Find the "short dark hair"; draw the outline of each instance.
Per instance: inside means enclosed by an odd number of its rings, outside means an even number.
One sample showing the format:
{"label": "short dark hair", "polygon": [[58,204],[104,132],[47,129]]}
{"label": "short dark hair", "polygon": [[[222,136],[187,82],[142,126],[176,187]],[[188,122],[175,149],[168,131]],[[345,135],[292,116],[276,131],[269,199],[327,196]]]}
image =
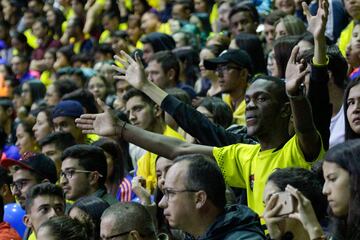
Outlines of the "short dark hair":
{"label": "short dark hair", "polygon": [[52,236],[57,240],[65,239],[68,240],[78,240],[91,239],[86,230],[86,228],[88,224],[81,223],[78,219],[74,219],[68,216],[56,216],[51,218],[47,221],[42,224],[41,225],[39,229],[44,228],[49,228]]}
{"label": "short dark hair", "polygon": [[55,144],[55,145],[59,150],[64,151],[65,149],[74,145],[76,145],[76,142],[74,138],[70,133],[64,132],[55,132],[51,133],[39,141],[40,148],[41,147],[42,147],[49,144]]}
{"label": "short dark hair", "polygon": [[62,98],[65,94],[70,93],[78,89],[78,88],[76,84],[73,80],[67,79],[63,79],[65,80],[57,81],[53,82],[53,84],[60,98]]}
{"label": "short dark hair", "polygon": [[232,123],[233,117],[232,112],[228,104],[227,104],[222,100],[220,98],[214,97],[206,97],[200,104],[199,106],[206,108],[209,112],[213,114],[213,120],[215,124],[219,124],[221,126],[225,128],[229,127]]}
{"label": "short dark hair", "polygon": [[27,213],[29,213],[34,200],[36,198],[39,196],[48,195],[55,196],[63,199],[64,203],[64,207],[65,205],[65,200],[63,191],[61,187],[55,184],[50,183],[48,182],[44,182],[46,183],[41,183],[33,186],[28,192],[26,196],[25,208]]}
{"label": "short dark hair", "polygon": [[230,21],[232,17],[236,14],[240,12],[248,12],[250,15],[253,21],[259,23],[259,15],[256,9],[253,4],[246,2],[238,4],[233,8],[232,9],[229,14],[229,21]]}
{"label": "short dark hair", "polygon": [[270,12],[264,19],[264,23],[270,25],[275,25],[275,23],[279,21],[281,18],[286,16],[287,14],[284,12],[280,10],[274,10]]}
{"label": "short dark hair", "polygon": [[205,191],[209,200],[219,209],[223,209],[226,203],[225,192],[226,188],[225,181],[222,174],[220,169],[213,159],[207,156],[200,154],[189,154],[174,158],[174,164],[172,167],[178,162],[187,161],[189,162],[187,173],[187,180],[185,184],[187,188],[195,190],[201,190]]}
{"label": "short dark hair", "polygon": [[258,80],[264,80],[269,81],[275,84],[276,86],[277,94],[277,98],[280,103],[290,102],[286,94],[286,88],[285,81],[281,79],[276,77],[259,74],[260,75],[256,75],[250,82],[251,84]]}
{"label": "short dark hair", "polygon": [[137,230],[141,236],[145,237],[154,238],[156,235],[156,231],[154,222],[152,217],[145,207],[139,203],[131,202],[120,202],[111,206],[105,210],[101,217],[101,221],[102,220],[107,217],[111,217],[113,220],[113,226],[122,227],[124,231]]}
{"label": "short dark hair", "polygon": [[135,96],[141,97],[143,101],[152,106],[154,106],[157,104],[154,101],[141,91],[138,90],[134,88],[131,88],[124,94],[123,99],[126,103],[130,98],[137,97]]}
{"label": "short dark hair", "polygon": [[326,197],[322,193],[322,182],[314,172],[301,168],[287,168],[283,169],[278,169],[270,175],[267,181],[268,182],[272,181],[281,191],[285,191],[286,186],[289,184],[297,189],[310,201],[312,205],[318,220],[321,221],[323,220],[326,214],[327,205],[327,201]]}
{"label": "short dark hair", "polygon": [[90,229],[89,228],[88,232],[93,232],[94,237],[95,236],[100,236],[100,228],[101,216],[106,209],[110,206],[106,201],[98,197],[94,196],[86,196],[79,198],[71,207],[68,212],[69,213],[74,208],[78,208],[86,213],[94,226]]}
{"label": "short dark hair", "polygon": [[99,178],[99,187],[103,187],[105,183],[107,175],[107,166],[106,157],[103,150],[100,148],[95,146],[82,144],[80,144],[67,148],[63,153],[61,160],[63,161],[67,158],[74,158],[78,160],[79,164],[83,168],[88,171],[96,171],[103,176]]}
{"label": "short dark hair", "polygon": [[170,69],[173,69],[175,72],[175,81],[178,82],[179,80],[180,68],[179,61],[176,55],[171,51],[165,50],[167,51],[160,51],[153,54],[149,60],[149,62],[151,61],[155,61],[161,65],[161,67],[166,74]]}
{"label": "short dark hair", "polygon": [[94,95],[88,90],[86,89],[78,89],[74,91],[66,94],[63,96],[62,100],[73,100],[77,101],[86,109],[86,113],[98,113],[98,112]]}

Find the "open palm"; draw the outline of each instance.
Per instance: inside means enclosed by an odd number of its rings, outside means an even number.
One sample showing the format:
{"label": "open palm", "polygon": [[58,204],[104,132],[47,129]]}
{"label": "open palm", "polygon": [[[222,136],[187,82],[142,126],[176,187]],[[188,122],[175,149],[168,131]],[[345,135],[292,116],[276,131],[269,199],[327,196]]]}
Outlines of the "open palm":
{"label": "open palm", "polygon": [[121,68],[117,66],[113,65],[113,69],[119,74],[114,76],[115,79],[125,80],[126,81],[135,88],[138,89],[142,89],[142,88],[146,82],[147,81],[144,68],[140,58],[137,53],[135,56],[136,60],[136,61],[130,56],[123,51],[120,51],[120,56],[115,54],[114,58],[115,60],[120,62],[124,67],[124,69]]}
{"label": "open palm", "polygon": [[118,130],[121,125],[122,121],[116,117],[115,113],[107,106],[101,100],[97,99],[99,105],[104,111],[103,113],[95,114],[84,114],[75,120],[77,127],[81,128],[83,133],[87,134],[90,133],[94,133],[101,136],[105,136],[109,137],[114,136],[119,134]]}
{"label": "open palm", "polygon": [[319,5],[316,16],[311,15],[308,5],[304,2],[302,4],[303,10],[306,16],[308,24],[308,28],[307,30],[312,33],[315,38],[319,36],[324,33],[328,15],[328,1],[326,0],[321,0],[319,1]]}

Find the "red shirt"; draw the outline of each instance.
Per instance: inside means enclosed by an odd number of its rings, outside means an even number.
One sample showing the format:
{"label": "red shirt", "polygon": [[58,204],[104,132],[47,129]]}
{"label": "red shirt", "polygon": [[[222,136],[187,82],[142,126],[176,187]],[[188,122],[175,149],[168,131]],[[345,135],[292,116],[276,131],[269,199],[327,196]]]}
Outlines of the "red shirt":
{"label": "red shirt", "polygon": [[21,238],[18,233],[17,233],[15,229],[11,228],[11,227],[8,223],[4,222],[0,222],[0,239],[3,240],[21,240]]}

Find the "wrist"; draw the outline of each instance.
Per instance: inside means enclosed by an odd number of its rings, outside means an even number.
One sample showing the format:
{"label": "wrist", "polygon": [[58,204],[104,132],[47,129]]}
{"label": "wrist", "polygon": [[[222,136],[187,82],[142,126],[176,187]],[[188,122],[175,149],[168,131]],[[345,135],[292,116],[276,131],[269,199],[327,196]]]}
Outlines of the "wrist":
{"label": "wrist", "polygon": [[307,229],[308,229],[309,236],[311,240],[317,240],[326,239],[323,231],[320,225],[318,224],[314,225],[316,226],[313,225],[306,228]]}

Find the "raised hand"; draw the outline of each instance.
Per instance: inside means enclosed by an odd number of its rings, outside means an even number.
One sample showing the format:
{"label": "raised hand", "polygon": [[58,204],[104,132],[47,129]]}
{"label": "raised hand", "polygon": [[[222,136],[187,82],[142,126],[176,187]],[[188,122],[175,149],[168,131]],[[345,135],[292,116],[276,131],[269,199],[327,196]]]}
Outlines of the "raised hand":
{"label": "raised hand", "polygon": [[278,200],[278,194],[273,194],[267,203],[264,212],[263,217],[267,226],[268,231],[271,238],[272,239],[281,239],[282,235],[282,233],[279,226],[280,222],[284,220],[284,217],[281,217],[277,216],[277,215],[281,209],[282,205],[276,204]]}
{"label": "raised hand", "polygon": [[111,67],[120,75],[115,75],[113,78],[127,81],[132,86],[137,89],[142,90],[143,86],[148,82],[145,72],[144,67],[138,54],[135,54],[135,57],[136,61],[130,56],[123,51],[120,51],[120,56],[116,55],[115,54],[114,59],[120,62],[124,67],[124,69],[121,68],[115,65]]}
{"label": "raised hand", "polygon": [[290,185],[288,185],[287,184],[286,191],[291,193],[291,195],[295,197],[297,201],[297,208],[295,212],[287,216],[291,218],[299,220],[308,232],[310,236],[310,239],[317,239],[317,238],[322,236],[323,232],[317,218],[312,206],[311,202],[298,190]]}
{"label": "raised hand", "polygon": [[307,66],[305,60],[301,58],[300,62],[297,62],[297,58],[299,51],[299,46],[295,46],[292,50],[290,58],[287,64],[285,76],[286,80],[286,91],[288,95],[293,96],[297,96],[300,94],[299,91],[302,91],[301,86],[303,86],[306,74],[308,74],[310,70]]}
{"label": "raised hand", "polygon": [[94,133],[101,136],[106,136],[108,137],[120,135],[121,137],[121,132],[125,123],[116,117],[114,112],[103,102],[99,99],[97,99],[98,104],[104,112],[97,114],[84,114],[75,120],[76,124],[78,128],[82,129],[82,132],[86,134],[90,133]]}
{"label": "raised hand", "polygon": [[312,16],[309,10],[309,8],[306,2],[302,2],[302,5],[304,13],[307,19],[308,25],[308,31],[311,32],[314,37],[314,38],[318,38],[320,36],[324,35],[328,14],[328,9],[329,5],[327,0],[321,0],[319,1],[319,5],[316,16]]}

